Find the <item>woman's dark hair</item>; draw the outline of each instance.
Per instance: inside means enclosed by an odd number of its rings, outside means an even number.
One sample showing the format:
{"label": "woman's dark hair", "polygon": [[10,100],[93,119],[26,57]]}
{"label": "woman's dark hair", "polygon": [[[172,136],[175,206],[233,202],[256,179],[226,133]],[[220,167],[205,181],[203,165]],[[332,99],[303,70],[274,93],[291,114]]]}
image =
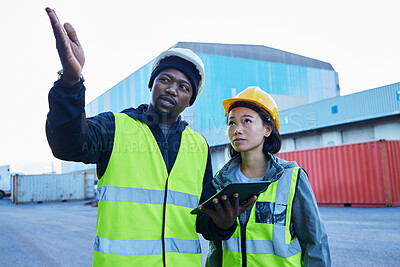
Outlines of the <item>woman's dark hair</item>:
{"label": "woman's dark hair", "polygon": [[[229,113],[233,108],[240,107],[245,107],[253,110],[258,113],[262,120],[265,125],[269,125],[272,130],[271,134],[267,137],[265,139],[263,147],[263,152],[266,157],[268,156],[268,153],[274,154],[278,153],[281,147],[281,137],[268,111],[251,103],[247,102],[235,102],[229,109]],[[231,144],[229,144],[229,153],[232,158],[238,154],[240,154],[240,152],[235,151]]]}

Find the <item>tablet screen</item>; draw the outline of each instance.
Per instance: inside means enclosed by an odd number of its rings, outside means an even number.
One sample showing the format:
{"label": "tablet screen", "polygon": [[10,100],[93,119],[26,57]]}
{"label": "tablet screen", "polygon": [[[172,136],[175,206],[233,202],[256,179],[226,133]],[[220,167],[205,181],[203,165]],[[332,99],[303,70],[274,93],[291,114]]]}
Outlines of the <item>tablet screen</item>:
{"label": "tablet screen", "polygon": [[[271,182],[265,181],[260,182],[250,183],[234,183],[230,184],[207,200],[201,204],[203,206],[207,208],[213,208],[214,210],[214,205],[212,201],[215,198],[219,198],[223,195],[227,195],[230,199],[235,192],[239,193],[239,203],[241,204],[251,197],[259,194],[265,191],[268,187]],[[191,214],[197,214],[200,210],[197,208],[193,210],[192,209]]]}

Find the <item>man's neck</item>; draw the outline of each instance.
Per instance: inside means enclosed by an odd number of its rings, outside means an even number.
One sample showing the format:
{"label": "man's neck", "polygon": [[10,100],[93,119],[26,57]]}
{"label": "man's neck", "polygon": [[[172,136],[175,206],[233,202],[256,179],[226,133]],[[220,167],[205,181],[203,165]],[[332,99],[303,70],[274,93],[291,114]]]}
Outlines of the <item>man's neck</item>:
{"label": "man's neck", "polygon": [[148,109],[144,112],[149,122],[153,124],[166,124],[171,125],[178,121],[180,117],[181,116],[175,117],[169,117],[168,113],[163,113],[158,111],[151,105],[149,105]]}

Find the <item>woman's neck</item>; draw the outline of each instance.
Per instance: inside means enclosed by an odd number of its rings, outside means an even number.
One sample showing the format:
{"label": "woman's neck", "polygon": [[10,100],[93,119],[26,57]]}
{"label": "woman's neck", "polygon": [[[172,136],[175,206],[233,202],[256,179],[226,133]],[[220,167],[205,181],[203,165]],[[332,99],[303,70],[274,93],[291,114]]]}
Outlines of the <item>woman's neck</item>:
{"label": "woman's neck", "polygon": [[264,176],[266,171],[268,167],[268,159],[267,159],[262,151],[258,152],[254,151],[248,152],[242,152],[241,155],[241,161],[240,168],[242,173],[248,178],[258,178]]}

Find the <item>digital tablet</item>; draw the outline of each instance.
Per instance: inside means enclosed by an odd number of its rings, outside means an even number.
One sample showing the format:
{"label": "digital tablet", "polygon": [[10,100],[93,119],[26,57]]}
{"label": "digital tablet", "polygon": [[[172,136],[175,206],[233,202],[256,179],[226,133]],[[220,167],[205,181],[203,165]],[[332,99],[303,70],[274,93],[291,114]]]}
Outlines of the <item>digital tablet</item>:
{"label": "digital tablet", "polygon": [[[234,193],[239,193],[239,203],[242,204],[251,197],[259,194],[265,191],[268,187],[271,182],[265,181],[260,182],[248,183],[234,183],[230,184],[223,189],[218,192],[200,205],[204,206],[203,207],[215,209],[214,205],[212,201],[215,197],[219,199],[223,195],[227,195],[230,199]],[[198,208],[191,210],[191,214],[197,214],[200,210]]]}

